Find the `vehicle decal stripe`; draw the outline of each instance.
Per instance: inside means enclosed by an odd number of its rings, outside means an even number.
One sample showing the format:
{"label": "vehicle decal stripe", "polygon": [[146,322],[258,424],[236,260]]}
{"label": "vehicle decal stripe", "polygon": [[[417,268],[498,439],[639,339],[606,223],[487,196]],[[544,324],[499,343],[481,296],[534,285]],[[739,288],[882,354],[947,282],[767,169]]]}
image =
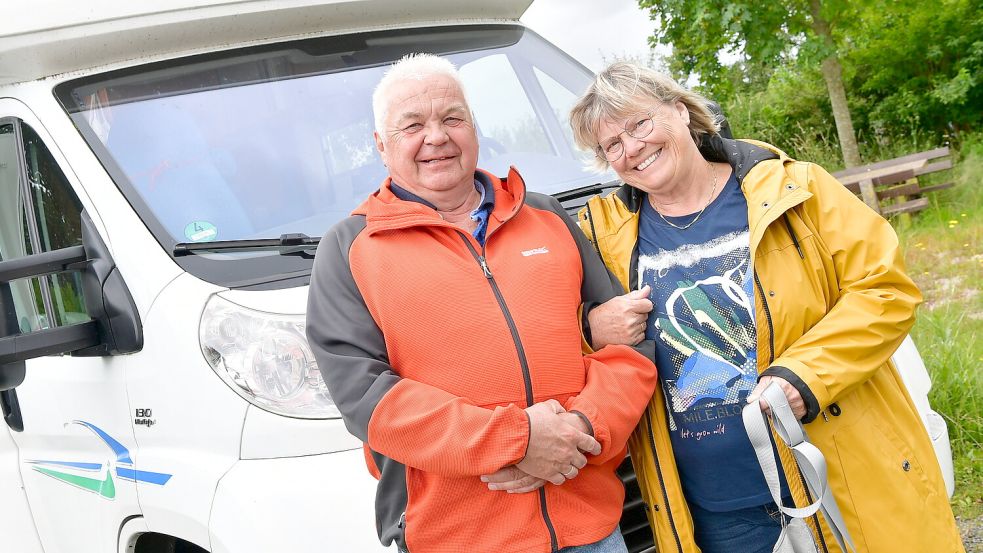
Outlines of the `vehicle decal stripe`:
{"label": "vehicle decal stripe", "polygon": [[[35,471],[87,491],[94,492],[107,499],[115,499],[116,489],[112,475],[114,469],[117,476],[123,480],[153,484],[163,486],[171,479],[172,475],[168,474],[134,469],[129,450],[117,440],[98,427],[88,422],[76,420],[72,423],[84,426],[97,435],[115,454],[116,462],[107,462],[105,478],[94,478],[57,470],[63,468],[85,471],[101,471],[104,464],[69,461],[31,460],[24,461],[32,465]],[[119,464],[128,465],[122,468]]]}
{"label": "vehicle decal stripe", "polygon": [[129,455],[129,450],[118,441],[96,426],[84,421],[72,421],[88,428],[97,434],[115,453],[117,462],[133,465],[133,462]]}
{"label": "vehicle decal stripe", "polygon": [[70,462],[64,461],[37,460],[28,460],[27,463],[69,467],[83,470],[96,471],[101,470],[103,465],[99,463]]}
{"label": "vehicle decal stripe", "polygon": [[112,479],[111,474],[107,471],[105,479],[98,479],[69,474],[41,467],[34,467],[34,470],[59,480],[96,493],[106,498],[111,499],[115,498],[115,486]]}
{"label": "vehicle decal stripe", "polygon": [[172,475],[147,471],[143,471],[120,467],[116,467],[116,473],[121,478],[141,482],[145,482],[158,485],[163,485],[168,482]]}

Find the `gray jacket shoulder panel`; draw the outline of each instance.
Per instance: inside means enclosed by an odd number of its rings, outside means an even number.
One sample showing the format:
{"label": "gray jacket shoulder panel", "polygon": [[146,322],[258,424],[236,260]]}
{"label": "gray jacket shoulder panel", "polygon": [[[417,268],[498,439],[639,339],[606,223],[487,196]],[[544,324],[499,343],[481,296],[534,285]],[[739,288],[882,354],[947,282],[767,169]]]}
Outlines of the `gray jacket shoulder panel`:
{"label": "gray jacket shoulder panel", "polygon": [[320,241],[312,271],[308,302],[306,333],[313,353],[332,398],[344,417],[348,431],[366,443],[368,439],[368,425],[375,407],[382,398],[401,379],[389,366],[384,336],[368,310],[351,272],[349,257],[351,246],[365,228],[365,216],[352,216],[335,225]]}

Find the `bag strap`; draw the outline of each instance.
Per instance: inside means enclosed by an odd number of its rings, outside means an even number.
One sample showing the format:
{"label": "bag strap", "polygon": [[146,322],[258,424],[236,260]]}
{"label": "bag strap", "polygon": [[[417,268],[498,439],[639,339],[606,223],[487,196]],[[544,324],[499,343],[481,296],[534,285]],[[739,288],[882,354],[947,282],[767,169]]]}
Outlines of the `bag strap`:
{"label": "bag strap", "polygon": [[770,407],[772,423],[777,434],[791,449],[809,490],[816,499],[812,504],[801,508],[787,507],[782,504],[776,452],[772,446],[767,415],[760,410],[758,401],[751,402],[743,408],[742,415],[746,431],[754,449],[773,500],[783,513],[794,518],[805,518],[821,511],[842,551],[857,551],[852,541],[835,499],[828,487],[826,462],[822,452],[807,440],[802,426],[794,416],[783,391],[776,382],[764,389],[760,397]]}

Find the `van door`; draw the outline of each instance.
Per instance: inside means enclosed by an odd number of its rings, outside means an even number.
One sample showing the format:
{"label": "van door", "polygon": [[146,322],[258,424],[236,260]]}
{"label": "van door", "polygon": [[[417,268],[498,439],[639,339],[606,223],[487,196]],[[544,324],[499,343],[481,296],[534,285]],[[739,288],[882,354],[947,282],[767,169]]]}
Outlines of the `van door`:
{"label": "van door", "polygon": [[42,553],[41,547],[33,519],[29,509],[21,478],[17,448],[6,425],[0,425],[0,543],[4,551],[14,551],[20,553]]}
{"label": "van door", "polygon": [[[46,553],[103,553],[116,550],[120,521],[140,513],[133,476],[132,427],[124,380],[126,356],[73,357],[65,355],[24,360],[27,377],[20,386],[3,392],[5,419],[19,451],[19,468],[30,509]],[[22,104],[0,99],[0,262],[82,245],[82,202],[63,158],[41,126]],[[84,324],[89,321],[79,270],[11,281],[3,288],[13,312],[5,313],[5,324],[20,336],[54,328]]]}

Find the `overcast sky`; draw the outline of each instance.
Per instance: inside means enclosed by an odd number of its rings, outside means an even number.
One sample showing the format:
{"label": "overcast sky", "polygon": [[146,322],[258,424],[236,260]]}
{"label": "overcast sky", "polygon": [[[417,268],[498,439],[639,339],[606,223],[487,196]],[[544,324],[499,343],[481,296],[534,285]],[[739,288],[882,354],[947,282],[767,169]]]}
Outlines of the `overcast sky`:
{"label": "overcast sky", "polygon": [[604,59],[610,60],[633,55],[644,59],[648,51],[647,37],[651,35],[654,25],[646,12],[641,10],[635,0],[535,0],[521,20],[527,25],[545,38],[570,54],[596,72],[604,66]]}

